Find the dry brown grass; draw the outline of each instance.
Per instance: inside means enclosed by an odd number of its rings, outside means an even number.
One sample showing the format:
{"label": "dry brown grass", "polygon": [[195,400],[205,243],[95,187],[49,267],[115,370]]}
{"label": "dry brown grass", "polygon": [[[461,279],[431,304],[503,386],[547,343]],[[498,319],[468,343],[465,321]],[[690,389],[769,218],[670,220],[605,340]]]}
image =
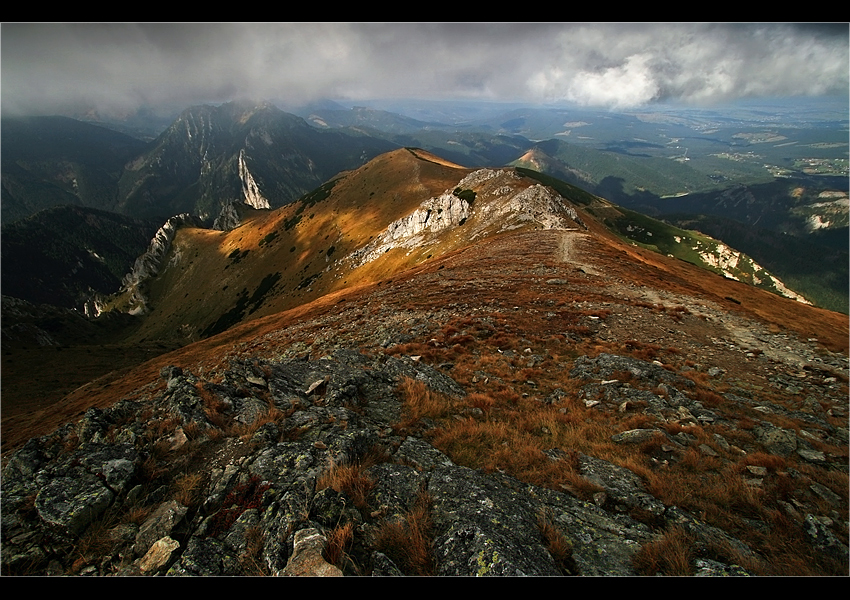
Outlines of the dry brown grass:
{"label": "dry brown grass", "polygon": [[768,519],[768,510],[764,501],[764,494],[762,490],[748,485],[742,477],[727,469],[719,469],[708,470],[700,468],[698,459],[695,465],[675,466],[666,469],[644,471],[647,491],[667,505],[679,506],[705,521],[728,530],[746,532],[743,518]]}
{"label": "dry brown grass", "polygon": [[672,527],[663,534],[659,539],[644,545],[633,557],[633,565],[638,574],[645,575],[689,576],[694,574],[694,567],[692,563],[694,558],[693,549],[696,541],[683,529],[679,527]]}
{"label": "dry brown grass", "polygon": [[328,469],[321,475],[316,484],[317,491],[328,488],[344,494],[350,498],[358,509],[364,512],[369,511],[368,498],[370,493],[374,486],[374,482],[365,472],[369,467],[387,460],[386,452],[382,448],[372,447],[362,457],[351,463],[332,463]]}
{"label": "dry brown grass", "polygon": [[265,530],[260,526],[254,526],[245,531],[246,546],[244,551],[239,557],[239,562],[243,569],[243,573],[247,576],[265,576],[269,574],[269,570],[266,564],[262,560],[262,552],[265,541]]}
{"label": "dry brown grass", "polygon": [[226,403],[217,395],[206,387],[200,380],[195,386],[198,394],[204,405],[205,412],[209,420],[218,427],[223,428],[219,421],[226,418],[224,415],[228,407]]}
{"label": "dry brown grass", "polygon": [[413,426],[422,418],[438,419],[447,415],[451,407],[450,399],[430,389],[421,381],[406,377],[401,380],[397,389],[404,401],[402,421],[398,424],[398,428],[405,429]]}
{"label": "dry brown grass", "polygon": [[763,467],[773,471],[781,471],[786,469],[788,465],[788,460],[780,456],[759,451],[755,451],[741,458],[739,464],[743,467],[750,465]]}
{"label": "dry brown grass", "polygon": [[346,559],[353,543],[354,531],[354,525],[351,521],[346,523],[338,525],[327,533],[327,543],[324,550],[323,555],[327,562],[342,569],[346,566]]}
{"label": "dry brown grass", "polygon": [[425,576],[434,574],[434,565],[431,553],[432,530],[431,509],[431,500],[426,492],[420,492],[412,509],[406,513],[401,520],[389,520],[382,523],[373,534],[372,541],[375,548],[386,555],[407,575]]}
{"label": "dry brown grass", "polygon": [[544,540],[544,544],[550,554],[561,572],[565,575],[579,575],[580,573],[578,566],[575,562],[573,555],[573,548],[572,544],[555,524],[551,516],[544,509],[538,515],[538,525]]}
{"label": "dry brown grass", "polygon": [[254,418],[253,422],[234,425],[231,429],[233,435],[240,437],[244,440],[248,440],[263,426],[268,423],[283,424],[289,415],[288,413],[279,409],[272,404]]}
{"label": "dry brown grass", "polygon": [[442,426],[429,434],[433,443],[457,463],[490,472],[501,471],[533,484],[558,490],[568,490],[585,499],[600,489],[582,478],[578,471],[577,456],[574,452],[566,451],[564,459],[555,460],[544,454],[544,450],[550,448],[570,448],[559,443],[557,414],[545,409],[541,414],[525,415],[523,419],[516,415],[500,415],[499,420],[479,421],[471,418],[443,422]]}
{"label": "dry brown grass", "polygon": [[70,568],[71,573],[76,574],[85,567],[102,561],[104,556],[110,556],[112,549],[121,543],[110,536],[110,530],[118,524],[122,515],[119,509],[115,507],[111,507],[88,527],[80,536],[69,556],[74,558]]}
{"label": "dry brown grass", "polygon": [[181,424],[179,419],[174,416],[167,416],[167,417],[155,419],[149,422],[144,434],[151,440],[157,440],[165,436],[169,436],[173,435],[179,425]]}
{"label": "dry brown grass", "polygon": [[188,440],[192,441],[197,440],[204,434],[204,429],[195,421],[190,421],[188,422],[184,422],[182,429]]}
{"label": "dry brown grass", "polygon": [[184,506],[189,507],[194,507],[198,503],[200,490],[201,485],[203,481],[203,476],[199,473],[187,473],[181,475],[176,478],[173,484],[174,494],[173,496],[175,500]]}
{"label": "dry brown grass", "polygon": [[328,488],[347,495],[353,502],[356,507],[362,511],[368,510],[368,496],[374,486],[374,481],[363,473],[363,469],[360,464],[344,465],[334,465],[320,477],[317,483],[317,490]]}
{"label": "dry brown grass", "polygon": [[467,396],[467,402],[474,408],[481,411],[488,422],[490,419],[490,413],[496,402],[494,398],[486,394],[472,393]]}
{"label": "dry brown grass", "polygon": [[155,508],[151,506],[134,506],[129,509],[125,520],[129,523],[133,523],[137,525],[142,525],[147,519]]}

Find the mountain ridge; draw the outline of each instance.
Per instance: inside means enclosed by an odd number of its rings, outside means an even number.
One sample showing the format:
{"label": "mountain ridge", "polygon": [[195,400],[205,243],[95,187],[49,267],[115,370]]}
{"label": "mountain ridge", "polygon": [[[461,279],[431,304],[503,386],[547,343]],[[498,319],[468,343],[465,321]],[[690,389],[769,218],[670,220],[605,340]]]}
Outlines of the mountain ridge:
{"label": "mountain ridge", "polygon": [[[176,575],[338,574],[451,575],[846,574],[848,318],[735,281],[660,251],[664,244],[638,244],[608,223],[629,213],[580,189],[523,169],[468,169],[416,148],[402,148],[334,177],[292,204],[276,209],[244,209],[234,229],[177,228],[152,277],[139,281],[147,306],[126,327],[122,343],[103,348],[114,354],[158,348],[155,358],[121,364],[49,403],[33,404],[31,373],[49,369],[53,378],[93,357],[85,347],[54,346],[52,354],[3,353],[3,563],[9,574]],[[416,561],[403,551],[418,540]]]}
{"label": "mountain ridge", "polygon": [[[263,316],[317,297],[363,278],[369,281],[444,252],[514,228],[587,228],[576,209],[607,215],[604,219],[625,219],[624,212],[597,198],[592,206],[563,200],[558,194],[511,169],[466,169],[421,150],[404,149],[385,154],[355,171],[343,173],[294,204],[276,211],[254,211],[239,227],[220,233],[202,229],[175,229],[173,247],[161,282],[154,281],[153,315],[147,318],[155,329],[143,325],[136,339],[157,338],[179,328],[192,332],[189,339],[210,335],[250,315]],[[688,252],[692,263],[720,271],[726,276],[742,278],[749,259],[736,253],[730,257],[726,247],[702,237],[694,243],[692,234],[669,235],[656,229],[656,245],[666,236],[665,252]],[[776,292],[802,300],[753,262],[751,268]],[[638,240],[635,230],[646,231],[646,221],[640,225],[635,214],[618,230]],[[589,201],[578,189],[565,188],[581,203]],[[422,179],[423,171],[431,169],[431,180]],[[699,255],[689,246],[703,246]],[[207,280],[221,287],[211,290]],[[118,297],[116,307],[128,302]]]}
{"label": "mountain ridge", "polygon": [[[594,235],[595,221],[586,230],[514,230],[491,236],[383,279],[333,292],[287,311],[243,323],[131,369],[88,383],[49,410],[4,421],[4,431],[76,423],[30,442],[4,469],[5,514],[42,514],[49,526],[22,517],[12,531],[30,536],[4,536],[4,555],[43,565],[31,548],[47,533],[75,539],[89,526],[86,520],[63,518],[52,495],[61,483],[76,507],[98,487],[85,467],[69,482],[63,464],[101,466],[117,501],[149,509],[134,528],[123,508],[90,510],[91,527],[122,525],[129,542],[112,542],[106,555],[90,549],[72,564],[57,541],[51,554],[53,572],[108,574],[271,574],[296,571],[303,535],[319,536],[310,573],[365,574],[614,574],[841,573],[841,528],[821,520],[815,488],[836,515],[847,507],[834,471],[846,457],[846,317],[769,295],[616,239]],[[422,529],[431,563],[416,567],[372,536],[397,518],[413,527],[416,498],[434,526]],[[671,544],[678,534],[691,540],[684,571],[652,563],[654,545]],[[416,396],[377,391],[415,383],[427,394],[460,394],[443,409],[413,409]],[[714,485],[734,493],[740,510],[702,516]],[[570,550],[562,554],[542,540],[536,511],[544,509]],[[26,505],[28,468],[46,483],[30,510]],[[254,528],[262,543],[252,551],[257,563],[242,561],[248,528]],[[350,522],[344,561],[326,554]],[[188,495],[170,495],[184,473],[198,476]],[[776,485],[796,490],[796,504],[772,500]],[[346,467],[368,492],[323,477],[340,476]],[[769,525],[781,529],[781,545],[760,533]],[[150,554],[157,540],[171,548],[161,560]],[[479,532],[459,547],[460,531]],[[818,341],[790,330],[818,331]],[[791,555],[807,557],[806,566],[790,563]],[[790,420],[802,423],[800,434],[791,434]],[[534,567],[525,563],[530,553],[541,556]],[[382,458],[366,458],[370,450],[387,452]],[[305,508],[286,510],[288,498]],[[357,512],[339,511],[357,501]],[[783,474],[792,467],[806,478]],[[468,506],[457,498],[480,499]]]}

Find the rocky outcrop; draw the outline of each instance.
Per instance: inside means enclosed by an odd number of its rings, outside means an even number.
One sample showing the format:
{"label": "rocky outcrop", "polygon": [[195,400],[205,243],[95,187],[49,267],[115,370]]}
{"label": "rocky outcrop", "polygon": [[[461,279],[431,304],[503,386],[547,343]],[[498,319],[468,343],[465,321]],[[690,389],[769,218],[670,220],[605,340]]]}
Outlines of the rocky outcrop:
{"label": "rocky outcrop", "polygon": [[202,225],[197,218],[187,213],[169,218],[166,222],[156,233],[150,243],[148,250],[136,259],[132,269],[123,279],[121,292],[130,292],[130,314],[143,314],[146,309],[146,299],[141,289],[143,282],[155,276],[159,271],[166,256],[171,248],[172,243],[178,229],[185,226],[198,227]]}
{"label": "rocky outcrop", "polygon": [[426,244],[427,234],[433,234],[463,224],[470,215],[471,207],[467,201],[454,195],[450,191],[439,196],[427,200],[412,213],[390,224],[384,232],[366,246],[352,253],[348,259],[357,267],[372,261],[394,248],[416,248]]}
{"label": "rocky outcrop", "polygon": [[214,221],[212,228],[219,231],[228,231],[238,227],[241,223],[241,217],[234,203],[229,203],[222,207],[221,211]]}
{"label": "rocky outcrop", "polygon": [[[8,573],[72,573],[108,575],[364,575],[430,574],[445,575],[633,575],[635,551],[657,539],[666,525],[685,528],[694,539],[735,547],[740,555],[757,557],[741,541],[650,495],[637,474],[599,458],[553,451],[549,459],[574,461],[580,473],[597,491],[591,500],[525,483],[501,473],[487,473],[458,465],[422,438],[395,433],[403,411],[397,384],[408,377],[443,395],[463,397],[465,390],[443,372],[409,356],[369,356],[341,349],[321,359],[291,358],[279,362],[237,361],[211,380],[173,366],[162,370],[160,383],[140,400],[122,400],[107,410],[89,409],[79,422],[32,441],[10,457],[3,473],[2,522],[2,561]],[[615,409],[637,387],[666,388],[665,399],[642,397],[651,410],[667,412],[686,407],[695,420],[712,417],[675,390],[689,381],[653,363],[612,355],[577,359],[572,378],[596,380],[584,389]],[[835,557],[847,551],[828,526],[812,517],[809,531]],[[700,574],[747,574],[740,566],[701,559]],[[423,543],[427,558],[414,566],[407,547]],[[616,387],[609,379],[626,374],[633,378],[630,388]],[[690,443],[685,436],[666,440],[671,447]]]}
{"label": "rocky outcrop", "polygon": [[706,250],[699,247],[695,248],[703,262],[711,268],[715,269],[726,277],[737,280],[742,279],[751,284],[767,288],[780,295],[802,303],[812,305],[804,297],[790,289],[781,281],[747,256],[721,243],[717,243],[713,247]]}
{"label": "rocky outcrop", "polygon": [[268,200],[261,193],[259,187],[248,169],[245,157],[245,151],[243,148],[240,152],[238,161],[239,175],[242,185],[243,199],[244,203],[256,209],[267,209],[271,208]]}
{"label": "rocky outcrop", "polygon": [[516,171],[509,169],[501,170],[481,169],[466,176],[454,187],[437,196],[424,201],[415,211],[393,222],[378,236],[368,244],[352,253],[347,259],[356,267],[370,262],[392,249],[399,248],[413,249],[425,247],[438,241],[436,234],[450,229],[463,227],[463,239],[467,241],[493,233],[529,226],[545,229],[573,229],[584,226],[574,207],[552,189],[536,184],[530,186]]}

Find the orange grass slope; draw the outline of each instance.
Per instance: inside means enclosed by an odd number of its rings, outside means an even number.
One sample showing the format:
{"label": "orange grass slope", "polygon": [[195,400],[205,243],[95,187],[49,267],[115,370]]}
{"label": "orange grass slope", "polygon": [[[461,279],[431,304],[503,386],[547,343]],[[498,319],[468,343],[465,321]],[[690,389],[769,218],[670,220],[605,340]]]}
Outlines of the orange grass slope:
{"label": "orange grass slope", "polygon": [[[488,343],[521,351],[522,340],[562,339],[576,318],[593,325],[588,316],[602,315],[608,329],[582,330],[583,343],[558,343],[566,356],[580,352],[618,351],[676,345],[683,359],[702,363],[710,350],[712,364],[721,364],[730,374],[744,379],[764,377],[737,351],[711,348],[709,340],[730,337],[730,327],[737,322],[818,340],[818,346],[847,355],[847,316],[811,307],[705,272],[692,265],[629,246],[612,236],[550,230],[503,233],[432,259],[383,280],[349,287],[281,312],[239,324],[222,333],[153,359],[122,375],[114,374],[82,386],[53,408],[4,422],[4,450],[79,416],[90,406],[105,407],[124,397],[142,398],[159,384],[159,369],[172,363],[195,372],[213,373],[232,358],[276,359],[298,343],[314,356],[340,343],[371,352],[381,348],[374,331],[389,324],[394,314],[401,320],[429,319],[434,327],[410,339],[410,349],[428,355],[440,331],[449,329],[452,321],[463,322],[473,316],[496,322],[499,330]],[[707,319],[697,318],[705,307],[714,307],[714,315]],[[572,249],[564,253],[563,238],[572,238]],[[686,307],[684,320],[672,307]],[[663,335],[678,340],[661,341]]]}
{"label": "orange grass slope", "polygon": [[[210,373],[233,357],[276,359],[297,343],[314,355],[340,344],[372,351],[382,347],[376,332],[392,329],[407,334],[416,353],[431,352],[430,339],[441,339],[452,323],[477,315],[506,328],[492,339],[515,345],[523,339],[563,338],[570,330],[584,341],[559,353],[615,351],[675,344],[697,361],[708,346],[715,360],[746,375],[751,367],[735,353],[709,344],[729,337],[745,344],[750,331],[788,332],[804,340],[816,338],[820,348],[847,355],[848,316],[807,306],[699,269],[692,265],[624,242],[579,206],[574,207],[587,229],[539,230],[530,225],[466,241],[449,231],[448,240],[422,252],[392,251],[374,261],[334,277],[313,277],[326,271],[329,255],[345,257],[380,234],[391,222],[415,210],[421,202],[444,192],[472,171],[418,150],[403,149],[379,157],[360,169],[342,175],[296,204],[274,211],[253,211],[240,227],[228,232],[188,229],[179,231],[167,267],[149,287],[151,312],[129,343],[184,335],[185,347],[147,362],[123,374],[114,373],[79,388],[55,406],[3,422],[3,450],[79,416],[90,406],[105,407],[124,397],[141,397],[159,384],[159,368],[171,364]],[[260,302],[250,303],[269,274],[279,274]],[[221,321],[243,298],[243,310],[229,322]],[[219,321],[223,331],[204,339],[203,332]],[[602,315],[607,329],[597,326]],[[414,331],[409,323],[425,324]]]}
{"label": "orange grass slope", "polygon": [[608,264],[611,274],[627,278],[633,285],[675,293],[685,293],[714,302],[730,313],[738,313],[758,319],[776,330],[787,330],[805,339],[815,339],[830,351],[847,354],[850,343],[850,322],[847,315],[809,305],[765,291],[750,285],[717,275],[686,262],[624,242],[596,220],[588,219],[589,226],[596,240],[603,241]]}
{"label": "orange grass slope", "polygon": [[468,170],[420,150],[401,149],[378,157],[357,170],[341,174],[313,193],[290,205],[274,211],[251,211],[239,226],[228,232],[199,229],[181,229],[176,236],[165,268],[148,286],[149,311],[142,326],[130,341],[176,338],[192,341],[223,330],[239,322],[279,312],[311,301],[329,292],[383,276],[385,271],[376,273],[365,270],[356,278],[324,276],[328,266],[367,243],[385,229],[390,222],[414,210],[423,200],[440,194],[467,174]]}

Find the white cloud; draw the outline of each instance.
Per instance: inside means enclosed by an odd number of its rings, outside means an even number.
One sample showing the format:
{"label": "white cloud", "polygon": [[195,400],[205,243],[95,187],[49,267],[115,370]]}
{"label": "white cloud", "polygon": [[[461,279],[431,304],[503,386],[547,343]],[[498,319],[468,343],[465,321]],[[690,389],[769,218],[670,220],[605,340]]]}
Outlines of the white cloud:
{"label": "white cloud", "polygon": [[562,99],[617,108],[664,100],[704,103],[755,95],[848,94],[848,27],[827,25],[595,24],[436,24],[245,23],[233,24],[2,24],[2,99],[4,112],[17,109],[52,111],[71,104],[130,110],[141,104],[223,102],[239,96],[297,102],[323,98],[477,98],[493,100],[541,102]]}
{"label": "white cloud", "polygon": [[659,95],[659,87],[649,67],[650,56],[645,55],[634,55],[627,58],[622,65],[605,69],[600,72],[580,71],[573,77],[565,98],[584,105],[605,106],[617,109],[629,108],[649,103]]}

